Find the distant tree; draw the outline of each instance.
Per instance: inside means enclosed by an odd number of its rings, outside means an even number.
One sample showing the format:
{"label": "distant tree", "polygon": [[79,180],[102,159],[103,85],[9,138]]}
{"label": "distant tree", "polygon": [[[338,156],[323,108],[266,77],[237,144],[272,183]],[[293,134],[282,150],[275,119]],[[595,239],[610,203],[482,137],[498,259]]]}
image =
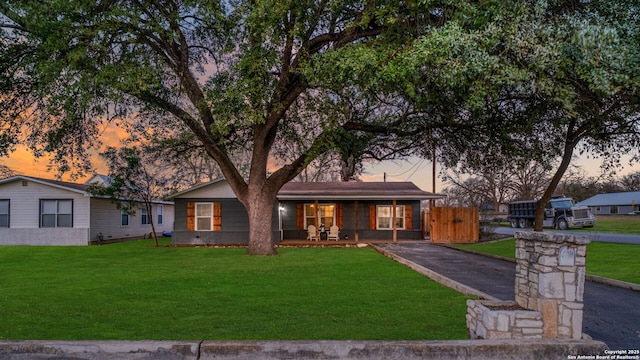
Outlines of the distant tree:
{"label": "distant tree", "polygon": [[464,174],[454,171],[449,174],[446,178],[446,182],[456,188],[458,194],[462,193],[466,194],[466,205],[479,207],[491,205],[495,212],[499,211],[500,205],[506,202],[510,199],[512,192],[513,182],[512,178],[513,174],[506,168],[498,168],[487,166],[480,172],[476,172],[470,175]]}
{"label": "distant tree", "polygon": [[550,179],[548,167],[536,162],[530,162],[523,166],[517,166],[511,169],[512,175],[511,187],[512,193],[512,200],[520,200],[539,199],[549,184]]}
{"label": "distant tree", "polygon": [[107,186],[95,184],[89,186],[88,191],[96,195],[109,197],[116,207],[130,215],[135,215],[137,209],[142,206],[146,213],[148,224],[150,225],[155,246],[159,246],[153,214],[153,205],[166,194],[168,179],[154,166],[154,162],[147,157],[136,147],[118,149],[110,147],[100,155],[105,159],[109,168],[109,177],[111,181]]}
{"label": "distant tree", "polygon": [[0,178],[5,178],[10,177],[15,175],[15,173],[12,169],[7,166],[3,164],[0,164]]}
{"label": "distant tree", "polygon": [[636,172],[631,173],[621,177],[620,180],[621,191],[640,191],[640,171],[636,171]]}

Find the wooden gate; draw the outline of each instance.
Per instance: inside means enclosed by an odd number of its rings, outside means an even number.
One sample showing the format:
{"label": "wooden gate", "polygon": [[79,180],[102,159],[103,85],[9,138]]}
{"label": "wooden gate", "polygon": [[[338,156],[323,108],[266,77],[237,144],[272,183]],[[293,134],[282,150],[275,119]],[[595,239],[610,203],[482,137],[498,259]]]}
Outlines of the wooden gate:
{"label": "wooden gate", "polygon": [[430,239],[432,243],[477,243],[479,240],[479,212],[477,207],[435,207],[430,210],[429,218],[430,222]]}

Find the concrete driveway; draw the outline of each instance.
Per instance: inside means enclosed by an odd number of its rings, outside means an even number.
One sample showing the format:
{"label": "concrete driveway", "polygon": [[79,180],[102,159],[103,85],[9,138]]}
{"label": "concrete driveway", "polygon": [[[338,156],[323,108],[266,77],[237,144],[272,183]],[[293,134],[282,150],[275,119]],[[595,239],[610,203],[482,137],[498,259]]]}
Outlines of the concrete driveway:
{"label": "concrete driveway", "polygon": [[[501,300],[513,300],[515,283],[515,263],[485,256],[461,251],[428,243],[414,243],[410,244],[391,244],[377,245],[380,249],[422,266],[457,282],[478,290]],[[612,349],[640,349],[640,292],[592,282],[585,280],[583,331],[595,340],[603,341]]]}

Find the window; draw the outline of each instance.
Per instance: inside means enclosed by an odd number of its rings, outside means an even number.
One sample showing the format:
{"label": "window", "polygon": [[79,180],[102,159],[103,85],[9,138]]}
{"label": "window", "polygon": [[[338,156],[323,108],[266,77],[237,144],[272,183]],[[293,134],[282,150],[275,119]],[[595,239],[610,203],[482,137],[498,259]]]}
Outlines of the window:
{"label": "window", "polygon": [[213,231],[213,203],[195,203],[195,231]]}
{"label": "window", "polygon": [[150,224],[149,219],[149,215],[146,207],[140,209],[141,225],[148,225]]}
{"label": "window", "polygon": [[610,207],[610,214],[618,214],[618,206],[614,206],[616,205]]}
{"label": "window", "polygon": [[[378,205],[376,211],[377,215],[377,219],[376,228],[380,230],[389,230],[393,229],[393,215],[392,217],[393,206],[389,205]],[[395,220],[396,224],[396,229],[405,229],[405,205],[397,205],[396,208]]]}
{"label": "window", "polygon": [[129,226],[129,215],[125,209],[121,210],[121,226],[126,227],[124,226]]}
{"label": "window", "polygon": [[8,200],[0,200],[0,227],[9,227],[9,217],[10,201]]}
{"label": "window", "polygon": [[157,223],[158,225],[162,225],[163,223],[163,205],[158,205],[157,208]]}
{"label": "window", "polygon": [[[325,228],[328,229],[335,223],[335,204],[318,204],[318,216],[320,221],[320,225],[324,225]],[[315,204],[305,204],[305,229],[310,225],[316,226],[316,217]]]}
{"label": "window", "polygon": [[40,227],[72,227],[73,225],[72,219],[73,217],[73,200],[40,200]]}

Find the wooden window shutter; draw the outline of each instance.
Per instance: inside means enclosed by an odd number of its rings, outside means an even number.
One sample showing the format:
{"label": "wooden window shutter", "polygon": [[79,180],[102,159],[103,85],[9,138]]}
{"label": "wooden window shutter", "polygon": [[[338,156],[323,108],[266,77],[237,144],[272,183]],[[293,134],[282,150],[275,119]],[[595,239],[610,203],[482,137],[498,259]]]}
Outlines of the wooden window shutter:
{"label": "wooden window shutter", "polygon": [[213,207],[214,211],[213,222],[213,231],[217,231],[221,230],[221,203],[217,202],[214,202]]}
{"label": "wooden window shutter", "polygon": [[405,229],[410,230],[412,229],[412,206],[410,205],[405,205],[404,216],[405,214]]}
{"label": "wooden window shutter", "polygon": [[187,231],[194,231],[195,229],[195,203],[193,202],[188,202],[187,205]]}
{"label": "wooden window shutter", "polygon": [[343,227],[343,221],[342,217],[343,209],[343,204],[336,204],[336,227],[337,225],[339,229],[342,229]]}
{"label": "wooden window shutter", "polygon": [[376,205],[372,204],[369,207],[369,220],[370,230],[376,230]]}
{"label": "wooden window shutter", "polygon": [[304,227],[304,204],[299,202],[296,206],[296,225],[298,230],[305,230]]}

